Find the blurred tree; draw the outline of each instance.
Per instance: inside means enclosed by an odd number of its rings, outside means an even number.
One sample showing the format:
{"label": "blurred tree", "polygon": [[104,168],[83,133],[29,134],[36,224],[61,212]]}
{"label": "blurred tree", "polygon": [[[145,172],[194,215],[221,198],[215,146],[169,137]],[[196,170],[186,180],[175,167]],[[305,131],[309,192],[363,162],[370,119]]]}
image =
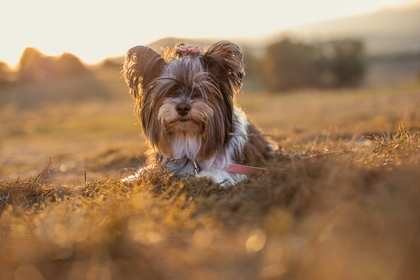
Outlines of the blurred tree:
{"label": "blurred tree", "polygon": [[305,87],[313,87],[318,85],[317,71],[315,62],[317,61],[317,51],[313,46],[304,44],[293,40],[289,38],[284,38],[279,42],[267,47],[266,51],[262,60],[262,66],[263,78],[268,90],[273,91],[288,90]]}
{"label": "blurred tree", "polygon": [[358,85],[363,81],[364,75],[366,71],[366,60],[364,52],[364,45],[362,41],[357,39],[344,39],[342,40],[337,40],[330,42],[331,47],[333,51],[331,59],[331,70],[334,77],[334,85],[339,87],[344,86],[354,86]]}
{"label": "blurred tree", "polygon": [[86,71],[85,67],[79,58],[74,55],[70,53],[64,52],[61,56],[57,58],[56,62],[57,72],[58,72],[60,76],[73,76],[77,75]]}
{"label": "blurred tree", "polygon": [[243,49],[243,56],[245,68],[245,71],[246,75],[244,81],[244,89],[252,91],[261,89],[263,86],[263,80],[262,69],[261,65],[260,60],[257,56],[250,51],[245,49],[244,51]]}
{"label": "blurred tree", "polygon": [[51,80],[63,77],[67,77],[77,75],[87,70],[79,58],[69,53],[64,53],[60,56],[56,58],[54,57],[47,57],[38,50],[34,48],[26,48],[22,54],[19,64],[19,81],[28,82],[37,82]]}
{"label": "blurred tree", "polygon": [[7,63],[0,61],[0,85],[5,84],[9,82],[10,82],[10,73],[11,71]]}
{"label": "blurred tree", "polygon": [[346,39],[314,44],[306,44],[287,38],[283,38],[279,42],[267,47],[263,58],[261,67],[263,75],[263,80],[267,89],[271,91],[282,91],[300,88],[315,87],[331,87],[354,86],[359,85],[363,80],[366,70],[366,61],[364,51],[364,45],[362,41],[357,39]]}
{"label": "blurred tree", "polygon": [[40,81],[47,79],[53,72],[51,60],[35,48],[29,47],[24,50],[21,56],[19,63],[19,81],[29,82]]}
{"label": "blurred tree", "polygon": [[108,58],[102,61],[100,65],[101,68],[112,68],[119,69],[122,67],[124,60],[124,58],[122,57],[120,58]]}

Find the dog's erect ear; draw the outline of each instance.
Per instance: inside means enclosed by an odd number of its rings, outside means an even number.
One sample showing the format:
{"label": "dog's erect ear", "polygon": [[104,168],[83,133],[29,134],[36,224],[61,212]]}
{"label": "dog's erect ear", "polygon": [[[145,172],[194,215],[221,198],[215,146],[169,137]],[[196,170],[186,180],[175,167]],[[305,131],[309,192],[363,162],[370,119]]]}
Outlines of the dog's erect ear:
{"label": "dog's erect ear", "polygon": [[227,76],[229,83],[231,87],[235,92],[240,90],[242,84],[242,80],[245,74],[244,72],[242,54],[240,48],[235,44],[228,41],[220,41],[209,47],[204,54],[204,62],[206,63],[210,73],[212,73],[215,77],[219,79]]}
{"label": "dog's erect ear", "polygon": [[[141,92],[146,88],[151,81],[161,74],[165,62],[161,56],[161,55],[156,52],[150,48],[143,46],[137,46],[130,49],[126,54],[123,68],[125,81],[130,89],[130,93],[135,97],[138,97]],[[141,88],[139,92],[139,87]]]}

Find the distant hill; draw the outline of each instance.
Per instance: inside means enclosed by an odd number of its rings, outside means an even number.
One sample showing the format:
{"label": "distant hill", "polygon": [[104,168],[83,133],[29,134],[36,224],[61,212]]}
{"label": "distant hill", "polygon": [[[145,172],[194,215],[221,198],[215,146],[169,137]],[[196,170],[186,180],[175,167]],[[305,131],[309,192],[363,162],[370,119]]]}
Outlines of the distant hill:
{"label": "distant hill", "polygon": [[[420,53],[420,6],[411,9],[391,10],[384,10],[368,14],[330,20],[306,24],[282,30],[266,38],[258,39],[249,38],[237,39],[224,38],[233,41],[244,49],[255,54],[261,54],[266,46],[284,35],[294,36],[301,40],[308,41],[323,41],[333,39],[350,37],[362,39],[365,43],[367,54],[375,56],[377,55],[401,53]],[[147,45],[157,51],[168,46],[173,46],[180,43],[184,43],[204,47],[209,45],[221,39],[222,38],[188,38],[166,37],[150,43]]]}
{"label": "distant hill", "polygon": [[[283,36],[292,36],[301,41],[312,42],[319,42],[342,38],[357,38],[363,40],[366,50],[366,54],[370,57],[379,58],[379,60],[368,60],[368,70],[365,85],[370,87],[411,82],[418,79],[420,68],[420,6],[409,9],[384,10],[373,13],[301,25],[277,32],[268,37],[259,39],[251,38],[234,39],[226,38],[188,38],[166,37],[150,43],[147,45],[158,52],[163,48],[181,43],[196,45],[202,47],[208,46],[221,39],[231,40],[240,46],[246,53],[250,53],[257,57],[263,54],[267,46],[277,41]],[[113,59],[117,65],[121,65],[124,56]]]}
{"label": "distant hill", "polygon": [[[164,38],[154,41],[148,44],[147,45],[147,46],[160,53],[162,49],[169,47],[172,47],[178,44],[183,43],[185,44],[198,46],[201,48],[203,48],[211,44],[220,39],[201,39],[193,38],[195,39],[188,38],[168,37],[164,37]],[[118,57],[108,58],[101,63],[105,63],[109,64],[113,63],[118,66],[121,65],[124,59],[123,55]]]}
{"label": "distant hill", "polygon": [[384,10],[374,13],[337,19],[307,24],[290,28],[282,31],[276,35],[280,36],[285,33],[296,35],[310,41],[315,40],[324,40],[333,38],[348,37],[356,37],[364,40],[366,47],[367,53],[371,55],[377,55],[397,53],[420,53],[420,6],[414,8],[403,10]]}
{"label": "distant hill", "polygon": [[[223,40],[219,38],[192,38],[170,37],[165,37],[147,44],[147,46],[160,53],[164,49],[168,47],[172,47],[182,43],[189,45],[199,46],[202,50],[203,49],[218,41]],[[106,59],[101,63],[111,63],[117,65],[121,65],[124,60],[124,56],[115,57]],[[240,45],[243,50],[249,49],[250,47],[245,43],[238,42],[235,40],[231,40]],[[253,51],[256,48],[252,47],[251,48]],[[259,50],[264,48],[262,47],[257,49]]]}
{"label": "distant hill", "polygon": [[166,37],[159,40],[147,44],[147,46],[159,52],[161,48],[172,47],[178,44],[183,43],[187,45],[191,45],[198,46],[202,48],[203,48],[213,43],[220,39],[211,39],[189,38],[184,38],[170,37]]}

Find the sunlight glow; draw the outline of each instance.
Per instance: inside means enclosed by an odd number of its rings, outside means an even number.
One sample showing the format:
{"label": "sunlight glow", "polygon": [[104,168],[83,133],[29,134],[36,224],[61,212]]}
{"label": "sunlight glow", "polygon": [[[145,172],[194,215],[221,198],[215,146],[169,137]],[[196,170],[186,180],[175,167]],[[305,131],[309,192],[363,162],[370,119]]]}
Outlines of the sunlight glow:
{"label": "sunlight glow", "polygon": [[369,12],[384,8],[397,7],[420,2],[416,0],[356,0],[352,1],[336,0],[265,0],[253,1],[231,0],[214,0],[200,7],[199,3],[180,5],[177,1],[164,0],[156,2],[150,1],[133,1],[125,0],[114,2],[76,0],[65,4],[61,1],[45,0],[34,1],[18,0],[1,4],[0,24],[2,28],[2,45],[0,55],[0,61],[4,61],[12,66],[16,65],[23,50],[31,45],[47,55],[58,55],[64,52],[72,53],[89,63],[95,63],[107,57],[123,55],[129,47],[140,44],[146,44],[166,36],[205,38],[237,38],[260,39],[286,28],[301,24]]}

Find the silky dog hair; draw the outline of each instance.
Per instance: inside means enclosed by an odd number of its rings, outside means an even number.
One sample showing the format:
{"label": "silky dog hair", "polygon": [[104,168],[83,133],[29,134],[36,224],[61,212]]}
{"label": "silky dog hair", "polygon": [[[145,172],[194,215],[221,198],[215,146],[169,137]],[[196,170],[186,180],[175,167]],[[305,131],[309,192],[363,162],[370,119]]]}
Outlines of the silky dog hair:
{"label": "silky dog hair", "polygon": [[125,80],[135,101],[135,111],[141,122],[143,131],[152,149],[148,164],[159,163],[179,177],[184,177],[190,174],[210,178],[215,182],[225,186],[233,185],[247,178],[245,174],[237,174],[226,171],[230,164],[239,164],[258,165],[273,155],[273,149],[269,143],[255,126],[249,122],[245,114],[234,103],[234,97],[241,89],[244,72],[242,53],[237,45],[227,41],[221,41],[212,45],[202,53],[197,48],[187,47],[182,44],[166,50],[161,54],[145,46],[136,46],[127,52],[123,68]]}

